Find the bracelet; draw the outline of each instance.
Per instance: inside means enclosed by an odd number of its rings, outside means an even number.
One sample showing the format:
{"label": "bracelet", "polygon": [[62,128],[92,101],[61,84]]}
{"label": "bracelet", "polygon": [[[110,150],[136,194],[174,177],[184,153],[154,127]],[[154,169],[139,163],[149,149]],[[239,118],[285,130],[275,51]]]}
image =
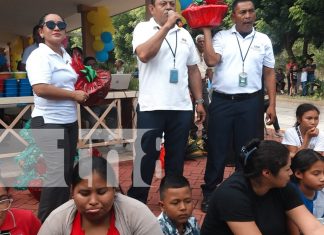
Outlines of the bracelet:
{"label": "bracelet", "polygon": [[196,100],[195,101],[196,106],[198,104],[203,104],[204,103],[204,99],[201,98]]}

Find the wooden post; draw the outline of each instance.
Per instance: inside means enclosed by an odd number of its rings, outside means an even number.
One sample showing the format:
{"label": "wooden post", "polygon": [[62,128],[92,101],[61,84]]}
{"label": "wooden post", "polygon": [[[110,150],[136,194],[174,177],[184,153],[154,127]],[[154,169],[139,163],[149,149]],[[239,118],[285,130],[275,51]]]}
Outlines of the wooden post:
{"label": "wooden post", "polygon": [[81,15],[81,19],[82,35],[82,41],[83,51],[84,57],[89,56],[95,56],[95,52],[93,48],[92,49],[92,44],[94,40],[94,38],[90,33],[90,29],[92,25],[92,24],[88,22],[87,17],[87,13],[91,11],[96,9],[95,7],[91,7],[83,5],[78,5],[77,8],[78,13],[82,14]]}

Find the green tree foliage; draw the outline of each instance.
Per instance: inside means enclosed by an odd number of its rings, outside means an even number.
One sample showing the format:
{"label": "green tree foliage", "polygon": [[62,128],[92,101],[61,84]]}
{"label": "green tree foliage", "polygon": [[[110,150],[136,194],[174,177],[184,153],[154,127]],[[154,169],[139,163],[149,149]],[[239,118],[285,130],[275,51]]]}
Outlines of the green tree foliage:
{"label": "green tree foliage", "polygon": [[[324,40],[324,1],[312,0],[296,0],[293,6],[289,8],[290,17],[294,23],[298,26],[298,31],[304,38],[304,50],[307,49],[308,45],[310,42],[317,47],[319,47],[323,44]],[[302,53],[306,54],[307,50]]]}
{"label": "green tree foliage", "polygon": [[114,53],[116,58],[120,58],[126,61],[126,65],[131,67],[135,65],[136,61],[135,57],[133,56],[132,43],[132,34],[135,27],[138,23],[145,20],[145,7],[142,7],[135,9],[125,13],[117,15],[112,18],[113,22],[116,32],[113,36],[113,40],[115,45]]}
{"label": "green tree foliage", "polygon": [[266,0],[257,0],[256,5],[258,6],[257,17],[258,15],[257,28],[266,33],[270,36],[273,42],[275,52],[278,53],[285,49],[290,57],[295,57],[293,50],[293,46],[298,39],[303,38],[304,42],[302,55],[308,55],[308,47],[309,43],[313,43],[316,47],[320,47],[323,43],[324,37],[324,1],[312,0],[274,0],[270,1]]}
{"label": "green tree foliage", "polygon": [[81,28],[74,30],[69,33],[69,42],[68,49],[75,47],[79,47],[82,48],[82,33]]}

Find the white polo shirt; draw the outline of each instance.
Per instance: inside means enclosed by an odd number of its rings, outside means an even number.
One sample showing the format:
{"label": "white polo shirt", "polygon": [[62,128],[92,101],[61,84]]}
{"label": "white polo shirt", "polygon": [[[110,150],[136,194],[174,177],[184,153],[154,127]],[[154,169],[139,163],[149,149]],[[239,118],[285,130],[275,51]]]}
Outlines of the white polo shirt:
{"label": "white polo shirt", "polygon": [[[237,32],[234,25],[231,29],[218,32],[213,38],[213,47],[216,53],[221,54],[221,62],[215,66],[215,71],[212,82],[212,86],[214,90],[223,93],[229,94],[248,93],[252,93],[262,89],[262,76],[263,66],[274,68],[275,62],[273,51],[272,44],[268,36],[254,30],[244,38]],[[248,51],[244,65],[244,70],[248,75],[247,86],[243,87],[239,87],[239,75],[242,71],[242,59],[238,42],[238,40],[242,51],[243,59],[247,51]],[[249,51],[248,50],[251,41],[252,41]]]}
{"label": "white polo shirt", "polygon": [[[63,53],[63,57],[56,53],[45,44],[40,43],[38,48],[33,51],[27,60],[26,67],[30,84],[32,85],[44,83],[45,84],[50,84],[63,89],[74,91],[74,85],[77,79],[77,75],[71,66],[71,58],[67,52],[62,47]],[[43,116],[45,123],[63,124],[72,123],[77,120],[77,109],[76,102],[71,100],[52,100],[39,97],[34,92],[34,99],[35,107],[32,113],[32,117]]]}
{"label": "white polo shirt", "polygon": [[[297,132],[294,126],[293,128],[288,128],[285,132],[282,142],[282,144],[294,146],[299,147],[301,146],[300,140]],[[318,136],[314,137],[311,138],[308,148],[312,149],[316,151],[323,152],[324,150],[324,136],[323,132],[320,131]]]}
{"label": "white polo shirt", "polygon": [[[192,103],[190,97],[188,85],[188,65],[194,65],[199,63],[199,59],[194,42],[189,32],[182,28],[176,26],[169,31],[166,37],[167,41],[164,40],[159,51],[156,56],[146,63],[141,62],[138,58],[139,78],[139,97],[138,101],[140,106],[140,111],[167,110],[192,110]],[[133,34],[133,42],[132,40],[134,54],[137,47],[141,44],[145,42],[156,33],[157,33],[160,27],[152,17],[149,21],[139,23],[135,28]],[[170,48],[167,42],[168,41],[173,51],[175,51],[176,45],[176,37],[177,39],[176,61],[175,66],[178,71],[178,83],[170,83],[170,71],[174,66],[173,64],[174,58]]]}

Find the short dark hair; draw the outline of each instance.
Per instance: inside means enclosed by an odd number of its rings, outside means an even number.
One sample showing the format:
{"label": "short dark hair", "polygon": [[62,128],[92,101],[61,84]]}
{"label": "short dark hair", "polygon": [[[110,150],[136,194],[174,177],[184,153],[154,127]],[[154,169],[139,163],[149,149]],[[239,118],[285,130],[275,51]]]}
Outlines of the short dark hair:
{"label": "short dark hair", "polygon": [[236,7],[237,7],[238,3],[245,2],[252,2],[255,7],[254,1],[252,0],[234,0],[231,7],[232,11],[233,12],[234,12]]}
{"label": "short dark hair", "polygon": [[[113,187],[118,187],[117,180],[114,171],[112,167],[107,161],[105,158],[101,157],[84,157],[77,163],[73,169],[72,174],[71,184],[73,189],[84,179],[83,177],[89,176],[89,175],[94,173],[95,172],[103,179]],[[82,174],[80,177],[80,173]]]}
{"label": "short dark hair", "polygon": [[163,200],[166,190],[172,188],[179,188],[188,187],[190,190],[190,184],[188,180],[182,175],[178,174],[169,174],[171,175],[166,175],[166,176],[162,178],[159,189],[160,195],[160,199]]}
{"label": "short dark hair", "polygon": [[88,56],[86,57],[85,57],[83,62],[85,66],[86,65],[87,65],[88,62],[92,60],[96,61],[97,62],[96,58],[92,56]]}
{"label": "short dark hair", "polygon": [[261,176],[263,170],[268,169],[275,177],[279,173],[280,169],[286,165],[287,165],[289,156],[289,150],[282,144],[276,141],[268,140],[264,140],[260,141],[259,139],[252,139],[247,145],[242,148],[241,157],[243,165],[244,175],[248,178],[256,178]]}
{"label": "short dark hair", "polygon": [[74,50],[78,51],[81,55],[83,55],[83,51],[82,48],[81,48],[77,46],[71,48],[71,52],[72,54]]}
{"label": "short dark hair", "polygon": [[294,182],[298,183],[299,181],[299,179],[295,176],[295,172],[297,171],[301,171],[299,172],[303,173],[309,169],[310,169],[313,164],[318,161],[323,161],[324,163],[324,157],[319,153],[311,149],[305,149],[298,151],[296,154],[292,159],[291,168],[294,174],[291,177]]}
{"label": "short dark hair", "polygon": [[303,114],[309,111],[316,111],[319,115],[320,113],[320,112],[318,108],[314,105],[309,103],[304,103],[302,104],[301,104],[297,107],[296,112],[296,120],[297,118],[295,125],[295,126],[299,126],[301,124],[298,121],[298,119],[302,118]]}

